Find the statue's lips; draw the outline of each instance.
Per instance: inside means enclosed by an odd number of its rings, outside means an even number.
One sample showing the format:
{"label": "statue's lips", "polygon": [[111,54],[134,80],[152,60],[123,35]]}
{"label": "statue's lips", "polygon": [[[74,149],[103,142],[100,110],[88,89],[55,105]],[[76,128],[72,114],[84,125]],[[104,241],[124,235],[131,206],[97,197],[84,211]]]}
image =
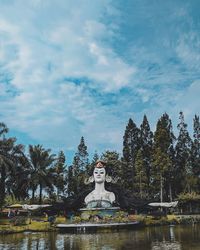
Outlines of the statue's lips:
{"label": "statue's lips", "polygon": [[102,176],[96,176],[96,181],[99,181],[97,182],[102,181],[103,181],[103,180]]}

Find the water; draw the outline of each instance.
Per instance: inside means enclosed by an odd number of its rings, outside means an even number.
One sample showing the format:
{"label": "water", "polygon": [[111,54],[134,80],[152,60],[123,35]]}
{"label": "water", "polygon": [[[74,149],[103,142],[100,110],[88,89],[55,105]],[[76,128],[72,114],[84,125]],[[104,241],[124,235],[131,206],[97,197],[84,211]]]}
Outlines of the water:
{"label": "water", "polygon": [[0,236],[0,250],[10,250],[15,249],[30,250],[45,250],[43,249],[59,250],[63,249],[70,250],[126,250],[187,250],[200,250],[200,225],[184,225],[180,226],[175,226],[153,227],[145,228],[129,231],[122,231],[105,233],[105,232],[93,234],[70,234],[48,233],[24,233]]}

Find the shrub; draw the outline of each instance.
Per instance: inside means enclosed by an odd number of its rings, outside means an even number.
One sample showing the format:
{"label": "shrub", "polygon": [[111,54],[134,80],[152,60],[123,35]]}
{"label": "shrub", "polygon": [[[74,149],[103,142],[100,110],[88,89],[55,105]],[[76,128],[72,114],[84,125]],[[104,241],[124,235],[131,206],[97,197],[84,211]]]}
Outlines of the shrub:
{"label": "shrub", "polygon": [[27,218],[22,216],[16,216],[18,217],[13,217],[10,221],[12,225],[16,226],[20,226],[28,224],[25,222],[27,222]]}

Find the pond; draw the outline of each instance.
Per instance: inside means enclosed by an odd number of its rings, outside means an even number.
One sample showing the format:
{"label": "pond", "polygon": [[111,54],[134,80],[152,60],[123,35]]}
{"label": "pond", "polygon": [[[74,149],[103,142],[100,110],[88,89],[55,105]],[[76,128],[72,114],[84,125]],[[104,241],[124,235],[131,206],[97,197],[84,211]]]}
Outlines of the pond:
{"label": "pond", "polygon": [[25,233],[6,235],[0,235],[0,250],[5,250],[20,249],[25,250],[34,249],[40,250],[49,249],[54,250],[58,249],[77,250],[115,250],[113,249],[122,250],[161,250],[200,250],[200,225],[178,225],[174,226],[152,227],[138,229],[129,231],[107,232],[88,234],[70,234],[48,233]]}

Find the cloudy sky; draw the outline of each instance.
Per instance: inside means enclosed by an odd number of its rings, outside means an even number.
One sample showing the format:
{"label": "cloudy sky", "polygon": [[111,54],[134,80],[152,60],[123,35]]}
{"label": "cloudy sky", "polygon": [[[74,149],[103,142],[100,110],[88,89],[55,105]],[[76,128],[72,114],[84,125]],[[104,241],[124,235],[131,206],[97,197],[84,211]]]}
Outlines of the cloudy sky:
{"label": "cloudy sky", "polygon": [[99,153],[107,149],[121,151],[124,130],[130,116],[139,126],[145,113],[153,129],[158,118],[165,112],[169,114],[173,121],[175,133],[178,120],[178,114],[181,109],[184,113],[186,121],[191,128],[193,118],[195,113],[199,115],[200,105],[200,6],[200,0],[95,0],[0,0],[0,121],[6,123],[10,130],[10,134],[17,137],[17,141],[26,145],[33,144],[40,144],[57,152],[62,149],[70,160],[80,141],[80,137],[84,136],[88,150],[92,154],[96,149]]}

